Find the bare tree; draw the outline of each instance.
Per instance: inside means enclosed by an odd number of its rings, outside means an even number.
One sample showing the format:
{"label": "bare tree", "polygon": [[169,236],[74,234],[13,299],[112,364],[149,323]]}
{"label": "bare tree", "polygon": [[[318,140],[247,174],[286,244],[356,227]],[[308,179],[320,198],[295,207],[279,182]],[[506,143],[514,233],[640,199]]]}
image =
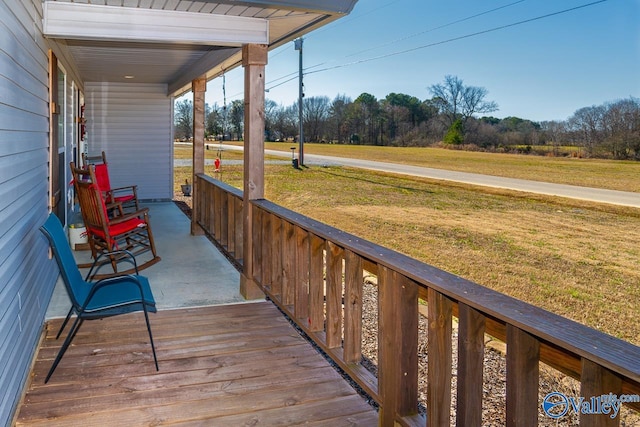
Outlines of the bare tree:
{"label": "bare tree", "polygon": [[230,118],[231,126],[235,134],[237,140],[239,141],[243,139],[244,125],[244,100],[234,100],[231,105],[230,112]]}
{"label": "bare tree", "polygon": [[264,109],[265,131],[265,137],[268,141],[280,138],[276,134],[276,125],[278,112],[279,108],[278,104],[274,101],[269,99],[265,99]]}
{"label": "bare tree", "polygon": [[581,108],[575,112],[573,116],[569,118],[568,125],[571,130],[577,134],[579,141],[584,148],[586,155],[590,157],[594,155],[596,147],[602,143],[604,134],[604,117],[606,110],[604,106],[594,106]]}
{"label": "bare tree", "polygon": [[543,121],[541,124],[541,128],[545,135],[547,140],[550,141],[553,147],[553,154],[558,157],[559,154],[559,147],[562,141],[561,140],[566,134],[566,126],[564,122],[558,121]]}
{"label": "bare tree", "polygon": [[212,107],[205,103],[205,127],[207,135],[211,137],[215,138],[222,134],[223,130],[223,116],[221,108],[215,102]]}
{"label": "bare tree", "polygon": [[498,106],[496,102],[485,100],[488,92],[485,88],[472,86],[465,86],[462,79],[455,76],[447,75],[445,78],[444,83],[432,85],[429,89],[433,96],[432,100],[443,116],[446,124],[448,128],[452,126],[456,120],[461,120],[463,126],[475,113],[488,113],[498,110]]}
{"label": "bare tree", "polygon": [[626,159],[632,157],[638,158],[640,146],[640,101],[636,98],[629,98],[609,103],[606,107],[606,111],[603,116],[605,129],[604,142],[605,146],[615,159]]}
{"label": "bare tree", "polygon": [[303,119],[305,134],[305,139],[312,142],[319,142],[325,136],[321,134],[322,130],[325,126],[329,116],[330,106],[330,99],[325,96],[316,96],[307,98],[303,104]]}
{"label": "bare tree", "polygon": [[351,98],[350,98],[345,95],[337,95],[334,99],[331,104],[329,115],[329,121],[328,123],[330,131],[330,139],[334,140],[338,143],[344,143],[346,139],[345,136],[349,133],[345,131],[346,126],[345,123],[347,115],[347,111],[348,107],[352,102]]}
{"label": "bare tree", "polygon": [[178,139],[189,139],[192,137],[193,117],[193,106],[191,100],[185,99],[185,100],[176,102],[174,110],[174,119],[175,133],[174,137]]}

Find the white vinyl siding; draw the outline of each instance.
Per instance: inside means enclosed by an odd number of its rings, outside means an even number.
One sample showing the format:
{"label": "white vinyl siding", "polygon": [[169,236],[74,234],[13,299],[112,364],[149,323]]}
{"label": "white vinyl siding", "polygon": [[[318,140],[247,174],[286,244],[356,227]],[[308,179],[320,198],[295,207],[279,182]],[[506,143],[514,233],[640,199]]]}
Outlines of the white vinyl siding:
{"label": "white vinyl siding", "polygon": [[28,376],[32,357],[38,343],[45,313],[58,273],[53,261],[48,259],[47,242],[38,230],[48,214],[48,160],[49,156],[48,123],[48,60],[46,43],[40,35],[41,18],[40,5],[29,0],[0,0],[0,362],[0,425],[9,425],[14,410]]}
{"label": "white vinyl siding", "polygon": [[172,183],[172,99],[166,95],[167,85],[124,83],[85,83],[85,98],[87,125],[88,155],[93,156],[105,151],[109,166],[112,187],[138,185],[138,197],[145,200],[170,200],[173,196]]}

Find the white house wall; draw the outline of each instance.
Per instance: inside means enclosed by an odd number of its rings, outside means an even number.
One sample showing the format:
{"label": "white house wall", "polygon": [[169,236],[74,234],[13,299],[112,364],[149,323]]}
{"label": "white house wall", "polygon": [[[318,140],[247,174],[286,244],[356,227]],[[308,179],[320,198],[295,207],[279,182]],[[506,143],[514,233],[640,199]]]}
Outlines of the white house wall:
{"label": "white house wall", "polygon": [[85,87],[85,100],[87,125],[88,155],[98,155],[104,150],[107,156],[112,187],[138,185],[138,198],[148,200],[170,200],[173,196],[172,165],[172,99],[166,96],[167,90],[166,85],[124,83],[94,83],[86,82]]}
{"label": "white house wall", "polygon": [[28,0],[0,0],[0,391],[0,425],[9,425],[14,410],[28,376],[32,357],[39,339],[45,313],[58,273],[53,261],[48,259],[48,246],[38,228],[46,219],[48,212],[48,161],[49,155],[48,122],[48,71],[47,42],[40,36],[41,20],[41,7]]}

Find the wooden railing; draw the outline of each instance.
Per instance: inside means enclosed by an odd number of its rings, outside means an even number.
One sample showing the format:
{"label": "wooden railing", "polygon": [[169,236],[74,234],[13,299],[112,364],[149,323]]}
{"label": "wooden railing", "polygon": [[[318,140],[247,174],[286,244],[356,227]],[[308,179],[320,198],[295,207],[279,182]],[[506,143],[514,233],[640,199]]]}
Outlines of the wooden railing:
{"label": "wooden railing", "polygon": [[[265,200],[251,202],[255,246],[253,253],[254,279],[271,299],[338,365],[379,404],[381,425],[425,426],[449,426],[451,418],[453,333],[452,318],[458,318],[457,384],[455,417],[457,426],[478,426],[482,424],[485,333],[506,343],[506,423],[510,426],[538,425],[539,361],[580,382],[580,395],[586,397],[606,395],[640,395],[640,348],[634,345],[479,285],[383,247],[321,223]],[[240,218],[243,200],[241,192],[207,176],[198,175],[198,184],[201,210],[195,213],[201,227],[237,256],[241,254],[242,222]],[[363,281],[365,272],[377,275],[377,376],[362,365],[363,303]],[[428,360],[426,418],[418,413],[418,368],[419,316],[424,300],[427,304],[428,332]],[[619,418],[603,414],[580,416],[580,426],[619,426]],[[627,407],[640,412],[639,403],[629,403]]]}

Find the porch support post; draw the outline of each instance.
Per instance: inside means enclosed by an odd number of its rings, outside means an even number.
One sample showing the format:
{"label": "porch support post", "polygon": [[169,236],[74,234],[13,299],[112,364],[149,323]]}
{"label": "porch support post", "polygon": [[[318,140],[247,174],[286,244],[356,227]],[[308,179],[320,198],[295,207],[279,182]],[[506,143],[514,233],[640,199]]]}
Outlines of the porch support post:
{"label": "porch support post", "polygon": [[191,198],[192,196],[191,235],[201,235],[205,233],[197,223],[200,207],[199,194],[197,186],[196,174],[204,173],[204,154],[205,118],[205,102],[206,78],[203,76],[192,81],[193,103],[193,133],[192,156],[193,172],[191,181],[192,187]]}
{"label": "porch support post", "polygon": [[243,217],[243,269],[240,285],[240,293],[246,299],[264,298],[264,294],[255,279],[254,270],[254,246],[259,245],[259,241],[253,233],[259,231],[254,229],[256,214],[251,202],[264,198],[264,134],[265,66],[267,62],[267,45],[247,44],[243,45],[242,56],[245,77],[244,86],[244,190]]}

